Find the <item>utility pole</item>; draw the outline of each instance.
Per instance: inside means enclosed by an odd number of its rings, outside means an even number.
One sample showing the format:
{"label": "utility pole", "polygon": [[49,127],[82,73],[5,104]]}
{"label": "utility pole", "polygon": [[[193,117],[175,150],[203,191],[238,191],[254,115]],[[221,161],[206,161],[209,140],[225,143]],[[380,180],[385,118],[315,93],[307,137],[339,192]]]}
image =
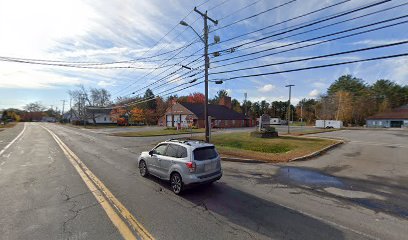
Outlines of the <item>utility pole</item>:
{"label": "utility pole", "polygon": [[72,99],[70,96],[70,104],[69,102],[70,112],[69,123],[71,123],[72,113]]}
{"label": "utility pole", "polygon": [[209,31],[208,26],[208,19],[216,25],[218,24],[218,21],[208,17],[207,12],[203,13],[199,11],[195,6],[194,11],[202,16],[204,21],[204,39],[202,39],[204,43],[204,48],[205,68],[205,104],[204,108],[205,128],[205,141],[208,142],[210,141],[210,125],[208,113],[208,71],[209,67],[208,46],[208,35]]}
{"label": "utility pole", "polygon": [[64,113],[65,108],[65,104],[66,100],[61,100],[63,104],[62,105],[62,114],[61,115],[65,114]]}
{"label": "utility pole", "polygon": [[303,129],[303,102],[301,102],[301,126]]}
{"label": "utility pole", "polygon": [[287,127],[288,125],[287,132],[289,135],[290,131],[290,120],[291,104],[291,87],[296,85],[290,84],[288,85],[287,85],[284,87],[289,87],[289,99],[288,104],[287,119]]}
{"label": "utility pole", "polygon": [[245,91],[244,96],[244,115],[247,116],[247,103],[246,105],[247,101],[247,94]]}

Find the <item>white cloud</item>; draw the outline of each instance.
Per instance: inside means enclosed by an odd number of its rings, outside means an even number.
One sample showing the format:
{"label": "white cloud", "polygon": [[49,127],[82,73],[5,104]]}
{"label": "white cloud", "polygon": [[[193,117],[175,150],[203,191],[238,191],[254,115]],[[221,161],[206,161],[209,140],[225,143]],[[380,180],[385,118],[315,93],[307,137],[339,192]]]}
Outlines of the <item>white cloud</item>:
{"label": "white cloud", "polygon": [[99,81],[97,85],[101,87],[115,86],[115,82],[109,82],[102,80],[103,81]]}
{"label": "white cloud", "polygon": [[0,88],[8,88],[31,89],[40,89],[56,87],[61,86],[72,86],[83,83],[87,83],[88,81],[74,77],[69,77],[40,70],[31,70],[29,75],[24,71],[17,70],[13,69],[5,69],[1,66],[0,70],[2,73],[0,76]]}
{"label": "white cloud", "polygon": [[269,92],[275,89],[276,87],[274,85],[270,84],[267,84],[262,87],[258,89],[258,91],[264,93]]}
{"label": "white cloud", "polygon": [[232,96],[232,91],[233,93],[232,89],[226,89],[226,91],[228,94],[228,96]]}
{"label": "white cloud", "polygon": [[313,97],[314,98],[320,95],[321,92],[317,89],[313,89],[313,90],[309,92],[309,97]]}
{"label": "white cloud", "polygon": [[377,45],[385,45],[394,43],[403,41],[407,41],[408,39],[366,39],[368,40],[363,40],[351,43],[354,45],[366,45],[370,46]]}

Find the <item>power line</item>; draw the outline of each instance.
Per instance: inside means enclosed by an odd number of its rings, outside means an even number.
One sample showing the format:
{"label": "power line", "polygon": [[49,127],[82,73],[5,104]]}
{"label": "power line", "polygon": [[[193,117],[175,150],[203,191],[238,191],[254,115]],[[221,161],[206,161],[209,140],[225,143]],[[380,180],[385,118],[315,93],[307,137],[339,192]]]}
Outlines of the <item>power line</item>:
{"label": "power line", "polygon": [[[186,87],[179,89],[167,94],[165,94],[161,96],[158,95],[150,98],[146,98],[144,99],[138,100],[128,103],[124,104],[121,106],[118,107],[123,107],[135,105],[139,104],[153,100],[155,100],[157,98],[162,97],[173,94],[177,92],[179,92],[192,87],[200,84],[204,82],[202,81],[197,83],[196,83]],[[160,94],[174,89],[169,89],[164,91],[159,93]],[[180,86],[184,84],[179,85]]]}
{"label": "power line", "polygon": [[[154,69],[148,73],[139,78],[132,83],[128,85],[124,88],[123,88],[112,95],[116,95],[121,92],[122,92],[135,84],[139,81],[143,79],[151,74],[155,71],[159,69],[159,68],[156,68]],[[173,56],[177,56],[179,54],[188,47],[191,45],[187,45],[187,46],[179,51]],[[159,75],[168,70],[172,68],[171,67],[169,68],[168,68],[164,71],[158,74]],[[180,63],[184,60],[190,57],[191,55],[185,58],[181,61],[178,63]],[[162,65],[164,64],[170,60],[166,60]],[[184,69],[182,68],[178,69],[180,70]],[[194,55],[196,53],[195,51]],[[160,67],[161,65],[159,66]]]}
{"label": "power line", "polygon": [[[360,35],[366,33],[375,31],[391,27],[407,23],[408,21],[404,21],[392,24],[384,26],[355,33],[334,38],[321,41],[289,49],[256,57],[239,61],[234,62],[221,65],[213,67],[213,69],[223,67],[253,60],[278,54],[308,47],[318,45],[329,42],[354,36]],[[361,27],[348,29],[348,30],[341,31],[330,34],[309,39],[300,41],[271,48],[260,51],[254,53],[244,54],[246,56],[276,49],[285,47],[302,43],[308,42],[328,36],[332,36],[351,31],[364,27],[372,26],[399,19],[408,17],[408,15],[403,15],[405,16],[390,19],[378,22],[371,24],[365,25]],[[223,60],[224,61],[240,57],[244,56],[243,55]]]}
{"label": "power line", "polygon": [[385,56],[370,58],[358,60],[341,62],[337,63],[320,65],[309,67],[300,68],[287,70],[271,72],[255,74],[238,76],[230,77],[231,78],[218,79],[210,80],[213,81],[219,81],[219,80],[223,81],[227,81],[239,78],[257,77],[258,76],[273,75],[285,73],[301,71],[315,69],[329,67],[342,65],[355,63],[371,61],[378,60],[395,58],[400,57],[408,56],[408,53],[401,53],[403,54],[398,54]]}
{"label": "power line", "polygon": [[[358,19],[366,17],[372,15],[385,12],[386,11],[399,7],[406,5],[408,5],[408,2],[399,5],[383,9],[373,12],[369,13],[359,16],[344,20],[330,24],[326,25],[320,27],[305,31],[285,37],[286,38],[302,35],[306,33],[308,33],[326,28],[340,24]],[[271,40],[273,41],[269,41],[255,45],[244,48],[237,49],[240,50],[246,50],[251,48],[258,47],[262,45],[276,41],[277,40]],[[371,5],[367,7],[371,7],[376,5]],[[360,9],[358,10],[362,10],[364,9]],[[294,29],[297,30],[299,29]]]}
{"label": "power line", "polygon": [[[319,20],[310,22],[311,23],[301,25],[297,27],[290,27],[285,29],[285,31],[275,31],[267,33],[268,34],[273,33],[277,33],[272,35],[271,35],[242,44],[226,49],[218,51],[216,52],[234,53],[240,50],[244,50],[260,46],[269,43],[273,42],[278,40],[273,40],[261,43],[257,45],[250,46],[246,48],[239,48],[245,45],[253,43],[284,34],[308,27],[327,21],[363,10],[364,10],[387,2],[391,0],[386,0],[354,9],[350,11],[343,12],[338,14],[332,15],[328,17],[320,19]],[[407,3],[396,6],[384,9],[371,13],[337,22],[306,31],[288,36],[280,39],[279,40],[291,37],[296,36],[315,31],[319,30],[346,22],[374,14],[381,12],[387,11],[394,8],[402,6],[407,4]],[[231,51],[232,48],[235,51]]]}
{"label": "power line", "polygon": [[[152,71],[138,79],[134,82],[122,89],[113,94],[114,95],[116,95],[123,91],[132,86],[142,79],[143,79],[158,69],[153,69]],[[182,49],[176,54],[169,59],[164,62],[165,63],[171,60],[188,47],[194,43],[190,43],[190,44],[186,46],[186,47]],[[218,7],[228,1],[230,1],[231,0],[226,0],[216,5],[209,9],[210,10],[211,10]],[[181,61],[179,62],[180,64],[183,60],[187,59],[197,53],[198,51],[192,54],[193,55],[188,56]],[[165,72],[170,69],[166,69],[166,70],[162,72],[157,75],[155,76],[157,76]],[[199,17],[192,23],[192,24],[196,22],[199,18]],[[194,40],[195,41],[197,38],[194,39]],[[185,29],[183,32],[186,31]],[[180,36],[179,34],[178,37]]]}
{"label": "power line", "polygon": [[[132,92],[139,92],[144,89],[146,89],[151,86],[157,83],[166,79],[171,76],[175,75],[176,74],[180,71],[184,69],[184,67],[182,67],[165,76],[155,81],[154,82],[147,85]],[[185,65],[187,65],[187,66],[197,61],[201,58],[201,56],[192,61]],[[156,77],[165,72],[171,69],[171,67],[163,71],[156,75]],[[135,83],[129,85],[129,87],[135,84],[137,82],[133,82]],[[177,63],[180,64],[184,59],[181,61]],[[198,52],[198,51],[194,53],[192,54],[194,54]],[[186,60],[188,58],[187,56]]]}
{"label": "power line", "polygon": [[330,5],[316,10],[300,15],[296,17],[291,18],[284,21],[279,22],[253,31],[242,34],[239,35],[225,40],[223,40],[223,43],[248,35],[265,30],[266,29],[273,27],[293,21],[297,19],[305,17],[324,10],[340,5],[348,2],[352,0],[346,0],[341,2],[333,4]]}
{"label": "power line", "polygon": [[212,32],[218,31],[218,30],[226,28],[241,22],[247,20],[261,15],[274,10],[278,9],[282,7],[290,4],[291,3],[296,2],[296,0],[291,0],[284,3],[274,7],[268,9],[258,13],[242,19],[235,21],[231,23],[215,29],[211,31],[210,30],[210,34]]}
{"label": "power line", "polygon": [[[182,76],[172,79],[169,81],[163,83],[150,89],[151,90],[153,91],[154,90],[166,85],[173,83],[190,78],[194,77],[198,75],[203,72],[199,72],[199,73],[192,74],[188,76]],[[192,83],[204,77],[202,75],[201,77],[195,78],[187,82]]]}
{"label": "power line", "polygon": [[310,60],[318,59],[323,58],[330,57],[347,54],[365,51],[373,50],[377,49],[390,47],[402,45],[408,43],[408,39],[407,41],[402,41],[394,43],[375,46],[371,47],[363,48],[352,50],[340,52],[329,54],[316,56],[312,57],[304,58],[293,60],[275,63],[266,64],[257,66],[248,67],[237,69],[223,71],[211,73],[210,75],[223,74],[227,73],[240,71],[247,70],[262,68],[266,67],[279,65],[298,62],[302,62]]}
{"label": "power line", "polygon": [[258,0],[256,1],[251,3],[227,15],[218,19],[218,21],[224,20],[225,19],[233,15],[234,15],[239,12],[252,6],[256,4],[261,1],[263,0]]}
{"label": "power line", "polygon": [[6,57],[4,57],[0,56],[0,61],[7,62],[20,63],[27,64],[40,65],[49,66],[66,67],[71,68],[92,69],[97,69],[101,70],[106,69],[133,69],[146,70],[159,68],[163,68],[171,66],[178,66],[177,64],[173,64],[156,67],[148,67],[128,66],[104,66],[84,65],[76,65],[57,63],[42,62],[30,61],[22,60]]}

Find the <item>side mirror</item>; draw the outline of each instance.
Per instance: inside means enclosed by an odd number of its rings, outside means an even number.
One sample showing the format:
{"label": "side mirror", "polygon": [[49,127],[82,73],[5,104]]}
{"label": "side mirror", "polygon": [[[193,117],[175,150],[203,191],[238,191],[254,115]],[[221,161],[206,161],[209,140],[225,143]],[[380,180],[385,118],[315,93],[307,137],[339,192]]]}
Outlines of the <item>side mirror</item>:
{"label": "side mirror", "polygon": [[154,150],[150,150],[152,151],[149,151],[149,155],[152,156],[153,156],[154,152]]}

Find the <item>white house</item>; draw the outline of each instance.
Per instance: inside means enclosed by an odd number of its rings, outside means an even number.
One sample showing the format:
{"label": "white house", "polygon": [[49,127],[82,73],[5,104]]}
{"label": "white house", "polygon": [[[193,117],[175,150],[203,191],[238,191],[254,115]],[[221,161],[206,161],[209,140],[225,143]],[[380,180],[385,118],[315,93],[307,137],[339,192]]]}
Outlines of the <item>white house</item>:
{"label": "white house", "polygon": [[[86,111],[88,118],[87,122],[91,124],[111,124],[116,123],[111,120],[110,115],[112,108],[108,107],[88,107],[87,106]],[[95,123],[94,121],[95,118]]]}

